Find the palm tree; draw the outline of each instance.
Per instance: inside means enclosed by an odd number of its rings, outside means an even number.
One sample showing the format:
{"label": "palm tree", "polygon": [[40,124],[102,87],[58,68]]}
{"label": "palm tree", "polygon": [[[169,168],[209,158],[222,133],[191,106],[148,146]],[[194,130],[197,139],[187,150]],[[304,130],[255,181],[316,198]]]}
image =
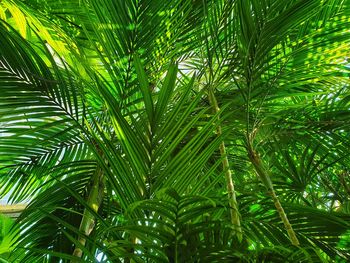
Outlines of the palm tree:
{"label": "palm tree", "polygon": [[130,0],[101,1],[93,0],[75,1],[5,0],[0,3],[0,89],[0,186],[2,195],[9,193],[11,202],[31,200],[16,222],[17,226],[9,260],[13,262],[220,262],[284,262],[349,260],[349,141],[349,121],[348,62],[350,9],[348,1],[332,0],[284,0],[168,1]]}

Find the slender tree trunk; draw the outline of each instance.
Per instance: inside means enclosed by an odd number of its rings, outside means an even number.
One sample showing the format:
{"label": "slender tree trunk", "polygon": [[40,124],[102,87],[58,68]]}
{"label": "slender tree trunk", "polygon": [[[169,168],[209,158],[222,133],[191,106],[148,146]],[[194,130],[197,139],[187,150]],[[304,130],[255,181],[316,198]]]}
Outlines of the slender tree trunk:
{"label": "slender tree trunk", "polygon": [[300,244],[296,235],[280,202],[278,197],[275,192],[271,179],[261,160],[259,155],[252,149],[250,148],[248,151],[249,158],[253,165],[259,177],[267,189],[268,193],[272,198],[277,211],[284,225],[285,229],[286,229],[290,240],[293,245],[298,246]]}
{"label": "slender tree trunk", "polygon": [[[220,151],[221,157],[223,157],[222,164],[223,169],[225,173],[226,184],[228,193],[228,197],[230,209],[230,214],[231,222],[236,233],[236,235],[239,241],[242,241],[242,231],[240,219],[236,197],[236,193],[234,188],[234,184],[227,155],[224,141],[222,141],[219,147]],[[214,110],[215,114],[220,111],[216,98],[212,89],[209,89],[209,99],[210,103]],[[222,128],[220,124],[216,129],[217,136],[222,136]],[[217,120],[220,120],[219,116]]]}
{"label": "slender tree trunk", "polygon": [[[97,212],[101,204],[103,197],[104,186],[103,179],[103,175],[102,168],[98,167],[94,176],[89,194],[87,199],[87,203],[90,208],[95,212]],[[94,215],[90,211],[89,209],[85,208],[83,214],[83,215],[79,229],[79,233],[84,233],[77,238],[79,242],[81,247],[84,247],[86,243],[86,236],[89,236],[95,225]],[[78,246],[76,246],[72,255],[81,259],[83,253],[82,249]],[[71,263],[80,262],[79,260],[72,260]]]}

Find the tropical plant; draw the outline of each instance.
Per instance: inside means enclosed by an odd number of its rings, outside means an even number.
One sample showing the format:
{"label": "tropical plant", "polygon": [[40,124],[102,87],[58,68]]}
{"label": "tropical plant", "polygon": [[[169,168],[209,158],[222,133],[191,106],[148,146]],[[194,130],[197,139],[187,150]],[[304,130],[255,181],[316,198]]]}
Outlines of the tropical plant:
{"label": "tropical plant", "polygon": [[5,216],[1,215],[0,216],[0,262],[8,262],[5,260],[9,257],[8,256],[11,251],[12,240],[14,239],[14,234],[11,234],[11,229],[13,226],[13,220]]}
{"label": "tropical plant", "polygon": [[350,34],[350,3],[346,0],[175,0],[171,1],[143,0],[84,0],[80,1],[2,0],[0,4],[0,191],[2,196],[9,194],[11,203],[30,199],[28,206],[17,220],[9,260],[13,262],[306,262],[347,262],[350,258],[350,242],[349,113],[350,106],[348,53]]}

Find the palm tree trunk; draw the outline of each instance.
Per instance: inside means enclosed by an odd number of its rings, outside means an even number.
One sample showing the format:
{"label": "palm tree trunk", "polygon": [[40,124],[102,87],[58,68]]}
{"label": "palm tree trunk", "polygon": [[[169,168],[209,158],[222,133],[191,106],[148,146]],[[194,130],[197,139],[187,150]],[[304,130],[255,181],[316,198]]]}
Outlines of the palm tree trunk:
{"label": "palm tree trunk", "polygon": [[[222,166],[225,173],[226,184],[228,193],[228,197],[230,210],[230,216],[232,225],[237,237],[239,241],[242,241],[242,229],[240,219],[236,197],[236,193],[234,187],[234,181],[233,183],[229,162],[227,155],[224,141],[222,141],[219,147],[221,156],[223,158],[222,162]],[[209,99],[210,103],[214,110],[216,115],[220,110],[216,98],[212,89],[209,89]],[[218,137],[222,135],[222,128],[219,124],[216,131]],[[220,120],[220,117],[217,118]]]}
{"label": "palm tree trunk", "polygon": [[[102,170],[99,166],[94,176],[89,195],[88,194],[87,202],[88,206],[95,212],[97,212],[101,204],[103,197],[104,186],[103,179],[103,174]],[[91,213],[89,209],[85,208],[83,214],[83,215],[79,229],[79,232],[84,234],[79,236],[78,240],[81,246],[76,246],[72,255],[81,259],[83,251],[80,247],[84,247],[86,243],[86,236],[89,236],[94,227],[95,223],[93,214]],[[81,261],[72,260],[71,263],[79,262]]]}
{"label": "palm tree trunk", "polygon": [[277,195],[276,194],[270,177],[261,160],[259,155],[251,148],[248,151],[249,158],[253,165],[259,177],[267,189],[269,195],[271,196],[277,211],[283,223],[288,235],[291,242],[294,246],[299,246],[299,241],[295,233],[281,204]]}

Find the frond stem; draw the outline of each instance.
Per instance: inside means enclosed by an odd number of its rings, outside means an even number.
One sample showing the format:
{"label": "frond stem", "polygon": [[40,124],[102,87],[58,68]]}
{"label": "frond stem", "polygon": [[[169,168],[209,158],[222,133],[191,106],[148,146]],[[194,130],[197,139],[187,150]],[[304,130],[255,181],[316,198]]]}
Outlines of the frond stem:
{"label": "frond stem", "polygon": [[[231,173],[229,161],[227,155],[225,143],[226,142],[222,141],[219,146],[220,152],[222,158],[222,165],[225,175],[226,183],[227,187],[229,204],[230,208],[230,212],[231,222],[236,233],[238,240],[242,242],[242,230],[239,213],[238,206],[236,198],[236,194],[232,177],[232,173]],[[214,110],[215,114],[219,113],[220,109],[212,88],[209,88],[209,101]],[[217,125],[216,132],[217,136],[222,136],[222,129],[221,125]],[[221,119],[218,115],[218,121]]]}
{"label": "frond stem", "polygon": [[[268,195],[270,195],[271,196],[277,211],[283,223],[288,235],[291,242],[293,246],[299,246],[300,244],[298,239],[291,224],[290,223],[286,213],[285,212],[274,189],[271,179],[268,172],[264,166],[264,165],[258,153],[255,151],[250,147],[248,149],[248,155],[250,160],[253,165],[258,176],[261,180],[265,187],[266,187]],[[251,146],[251,143],[247,144]]]}
{"label": "frond stem", "polygon": [[[103,196],[104,187],[103,176],[103,172],[101,168],[97,167],[96,173],[95,173],[89,194],[87,200],[87,205],[90,207],[84,209],[83,215],[78,232],[83,233],[78,237],[79,247],[77,244],[72,255],[78,258],[81,258],[83,253],[81,247],[84,247],[86,243],[86,237],[90,235],[90,234],[94,228],[95,224],[94,215],[90,210],[90,208],[93,212],[97,213],[100,206],[102,202]],[[81,262],[78,260],[72,260],[71,263]]]}

